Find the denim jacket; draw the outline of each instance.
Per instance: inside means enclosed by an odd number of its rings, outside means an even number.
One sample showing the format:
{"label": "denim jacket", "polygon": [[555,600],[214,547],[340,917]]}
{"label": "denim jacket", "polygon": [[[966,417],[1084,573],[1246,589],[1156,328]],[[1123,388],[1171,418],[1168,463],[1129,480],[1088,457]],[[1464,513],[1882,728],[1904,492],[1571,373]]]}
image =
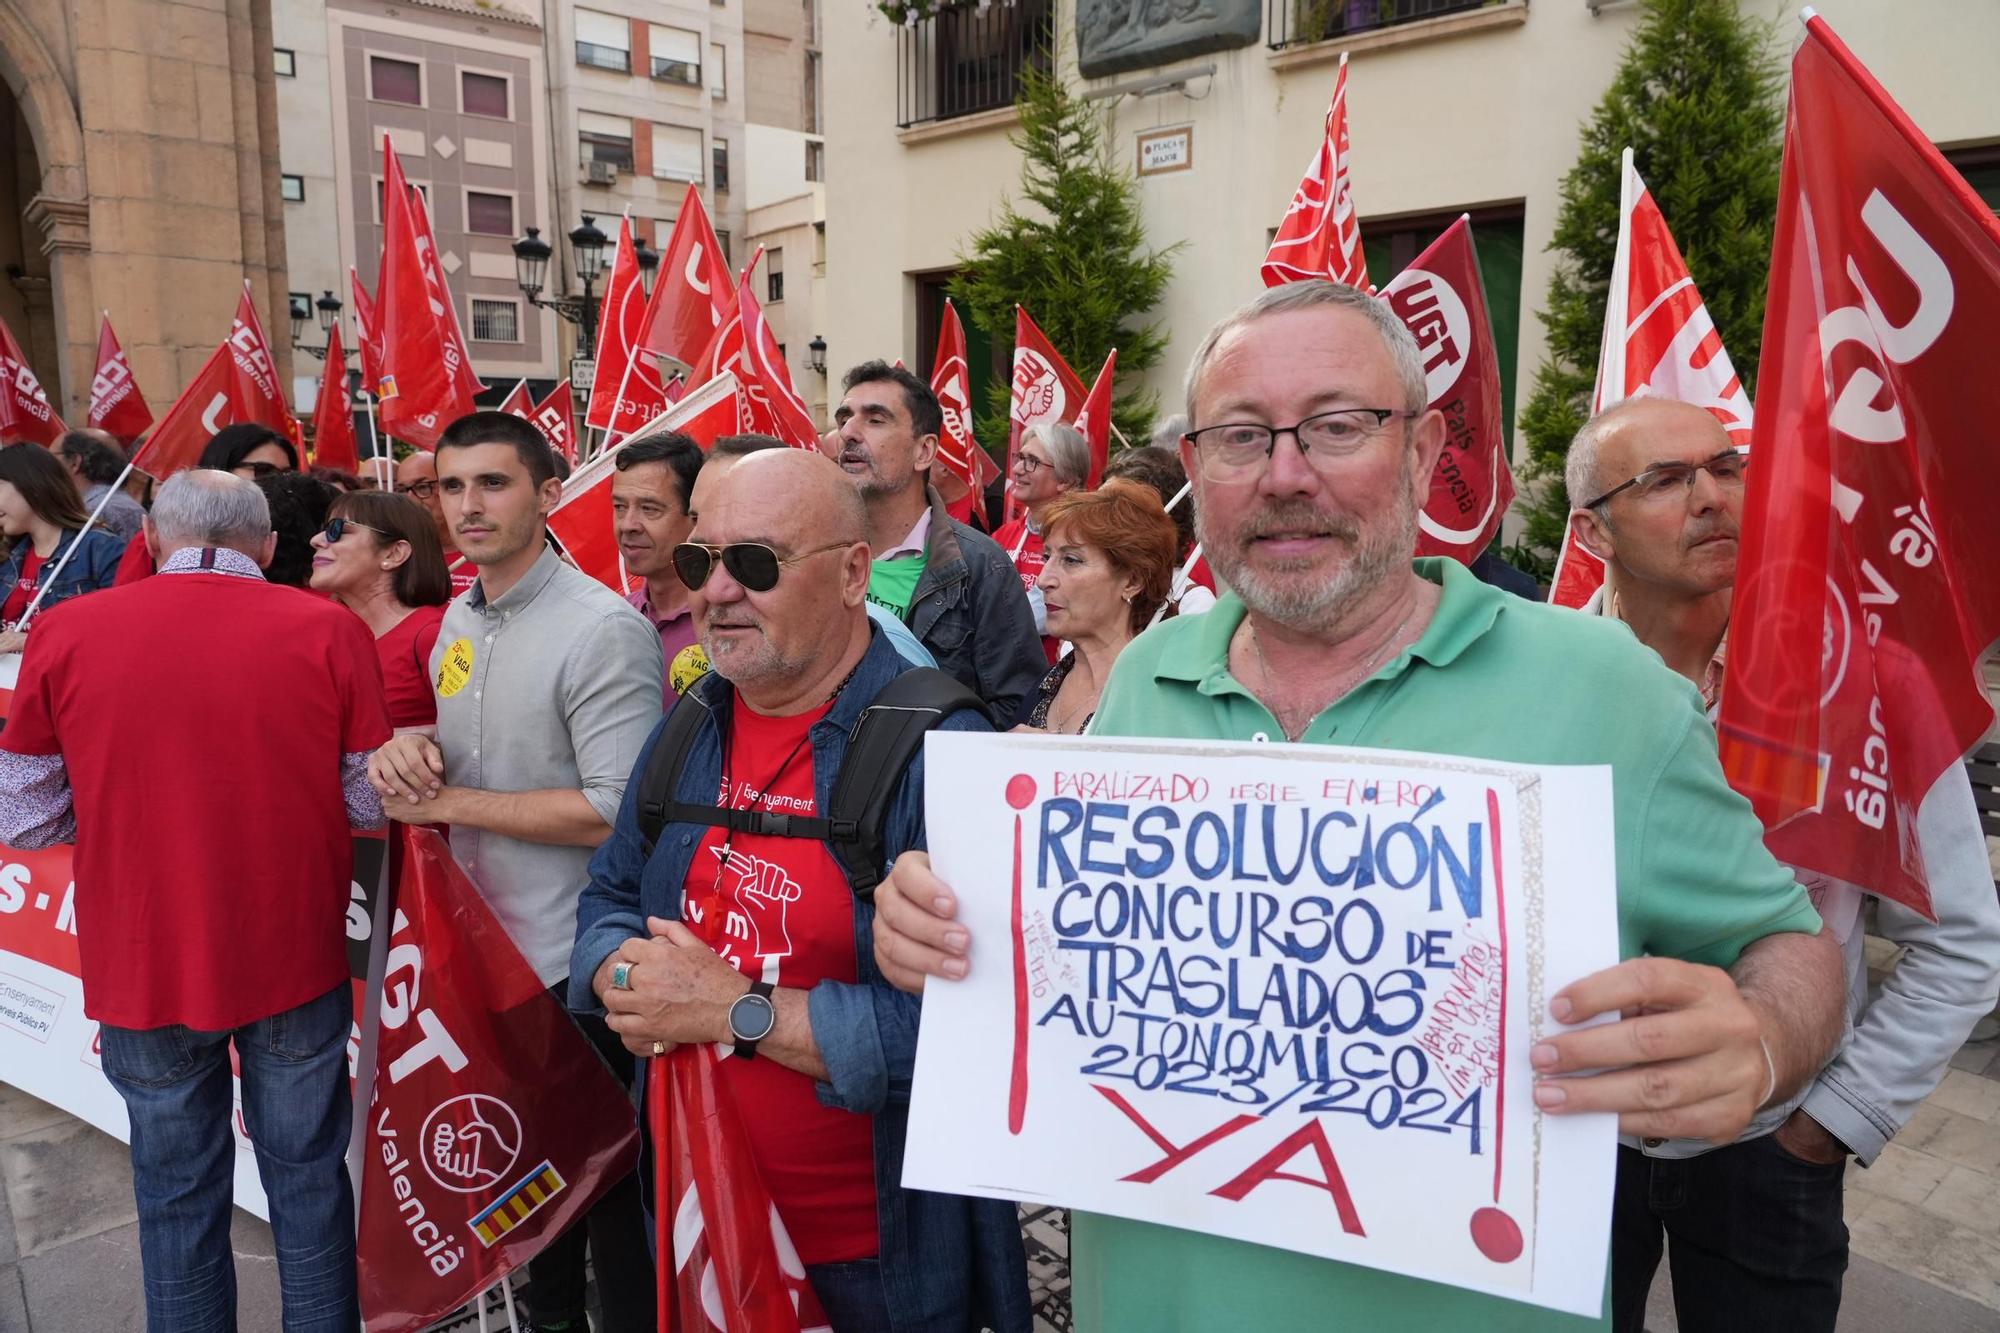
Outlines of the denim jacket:
{"label": "denim jacket", "polygon": [[[857,902],[854,923],[858,985],[823,980],[808,993],[808,1018],[829,1078],[815,1086],[821,1104],[873,1117],[880,1262],[894,1333],[955,1333],[990,1328],[999,1333],[1023,1333],[1031,1326],[1024,1253],[1013,1203],[903,1189],[901,1182],[920,1001],[887,985],[874,961],[871,905]],[[600,965],[625,939],[644,936],[646,916],[681,919],[684,878],[708,830],[701,825],[667,824],[650,859],[644,853],[637,812],[644,771],[664,728],[664,721],[643,746],[608,840],[595,852],[578,908],[578,934],[571,961],[569,1002],[578,1012],[602,1012],[591,983]],[[892,678],[911,668],[879,631],[831,711],[809,731],[818,808],[824,811],[860,712]],[[721,742],[735,694],[727,681],[712,672],[689,688],[688,697],[709,712],[690,748],[674,794],[679,801],[711,805],[720,786]],[[898,787],[883,831],[887,856],[925,847],[921,752]],[[969,710],[948,717],[940,730],[988,731],[985,718]]]}
{"label": "denim jacket", "polygon": [[937,491],[928,491],[932,517],[927,538],[926,566],[914,589],[907,617],[911,630],[935,658],[939,667],[953,675],[986,702],[989,719],[997,729],[1010,726],[1048,668],[1032,609],[1011,559],[991,538],[950,517]]}
{"label": "denim jacket", "polygon": [[[126,545],[109,533],[96,530],[83,531],[65,530],[43,567],[44,577],[53,570],[71,545],[80,541],[81,546],[43,598],[37,614],[73,597],[111,587]],[[17,542],[4,562],[0,562],[0,603],[12,594],[21,576],[30,544],[25,538]]]}

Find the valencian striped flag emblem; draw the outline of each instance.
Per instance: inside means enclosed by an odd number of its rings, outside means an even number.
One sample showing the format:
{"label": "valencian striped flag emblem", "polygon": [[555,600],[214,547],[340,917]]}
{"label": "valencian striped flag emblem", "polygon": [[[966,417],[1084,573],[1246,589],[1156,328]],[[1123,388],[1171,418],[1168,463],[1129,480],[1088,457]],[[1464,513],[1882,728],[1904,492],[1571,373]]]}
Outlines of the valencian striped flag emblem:
{"label": "valencian striped flag emblem", "polygon": [[471,1220],[472,1229],[482,1244],[489,1247],[524,1221],[549,1200],[565,1188],[566,1183],[552,1165],[546,1161],[536,1167],[501,1197]]}

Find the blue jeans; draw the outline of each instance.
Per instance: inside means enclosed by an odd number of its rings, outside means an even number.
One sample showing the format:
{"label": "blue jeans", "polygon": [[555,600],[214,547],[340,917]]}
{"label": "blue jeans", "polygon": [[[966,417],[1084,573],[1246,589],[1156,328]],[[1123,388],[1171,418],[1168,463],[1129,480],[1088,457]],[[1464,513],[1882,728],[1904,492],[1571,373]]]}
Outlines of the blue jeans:
{"label": "blue jeans", "polygon": [[240,1059],[243,1114],[270,1205],[286,1333],[352,1333],[358,1323],[353,1199],[345,1159],[352,1115],[346,1056],[351,1019],[351,986],[346,982],[313,1001],[229,1031],[208,1032],[177,1025],[145,1030],[102,1027],[102,1067],[127,1105],[149,1333],[228,1333],[236,1328],[236,1292],[230,1232],[234,1159],[230,1049],[232,1038]]}
{"label": "blue jeans", "polygon": [[888,1333],[891,1323],[879,1257],[863,1260],[807,1266],[807,1277],[835,1333]]}

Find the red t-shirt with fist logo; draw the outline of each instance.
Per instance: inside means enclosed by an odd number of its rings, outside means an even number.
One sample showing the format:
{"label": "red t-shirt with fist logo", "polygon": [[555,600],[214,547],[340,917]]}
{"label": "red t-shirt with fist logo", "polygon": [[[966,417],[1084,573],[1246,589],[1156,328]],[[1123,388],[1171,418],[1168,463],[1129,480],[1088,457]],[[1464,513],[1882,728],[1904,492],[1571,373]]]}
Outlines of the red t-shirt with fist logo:
{"label": "red t-shirt with fist logo", "polygon": [[[684,887],[683,911],[687,926],[744,975],[787,988],[807,990],[821,981],[857,982],[853,893],[827,845],[817,840],[735,834],[715,827],[698,848]],[[760,1054],[752,1059],[724,1058],[719,1068],[750,1137],[760,1175],[804,1263],[819,1264],[871,1258],[878,1254],[872,1117],[828,1108],[818,1102],[812,1079]],[[807,816],[817,814],[809,731],[831,705],[791,717],[763,717],[737,699],[733,706],[719,802],[722,806]]]}

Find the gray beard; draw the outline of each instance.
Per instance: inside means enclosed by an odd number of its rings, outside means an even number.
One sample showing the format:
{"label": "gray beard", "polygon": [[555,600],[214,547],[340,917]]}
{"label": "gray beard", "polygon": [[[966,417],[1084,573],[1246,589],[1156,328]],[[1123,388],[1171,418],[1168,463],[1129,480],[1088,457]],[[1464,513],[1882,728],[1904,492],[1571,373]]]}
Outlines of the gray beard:
{"label": "gray beard", "polygon": [[[1403,502],[1376,524],[1367,524],[1342,515],[1334,517],[1337,535],[1350,536],[1354,554],[1331,576],[1318,582],[1300,581],[1297,571],[1253,567],[1241,539],[1216,542],[1205,521],[1206,509],[1196,506],[1196,531],[1215,574],[1254,612],[1288,628],[1308,632],[1323,631],[1337,624],[1345,612],[1412,560],[1417,539],[1419,507],[1411,486],[1405,485]],[[1349,525],[1344,533],[1338,529],[1343,522]]]}

